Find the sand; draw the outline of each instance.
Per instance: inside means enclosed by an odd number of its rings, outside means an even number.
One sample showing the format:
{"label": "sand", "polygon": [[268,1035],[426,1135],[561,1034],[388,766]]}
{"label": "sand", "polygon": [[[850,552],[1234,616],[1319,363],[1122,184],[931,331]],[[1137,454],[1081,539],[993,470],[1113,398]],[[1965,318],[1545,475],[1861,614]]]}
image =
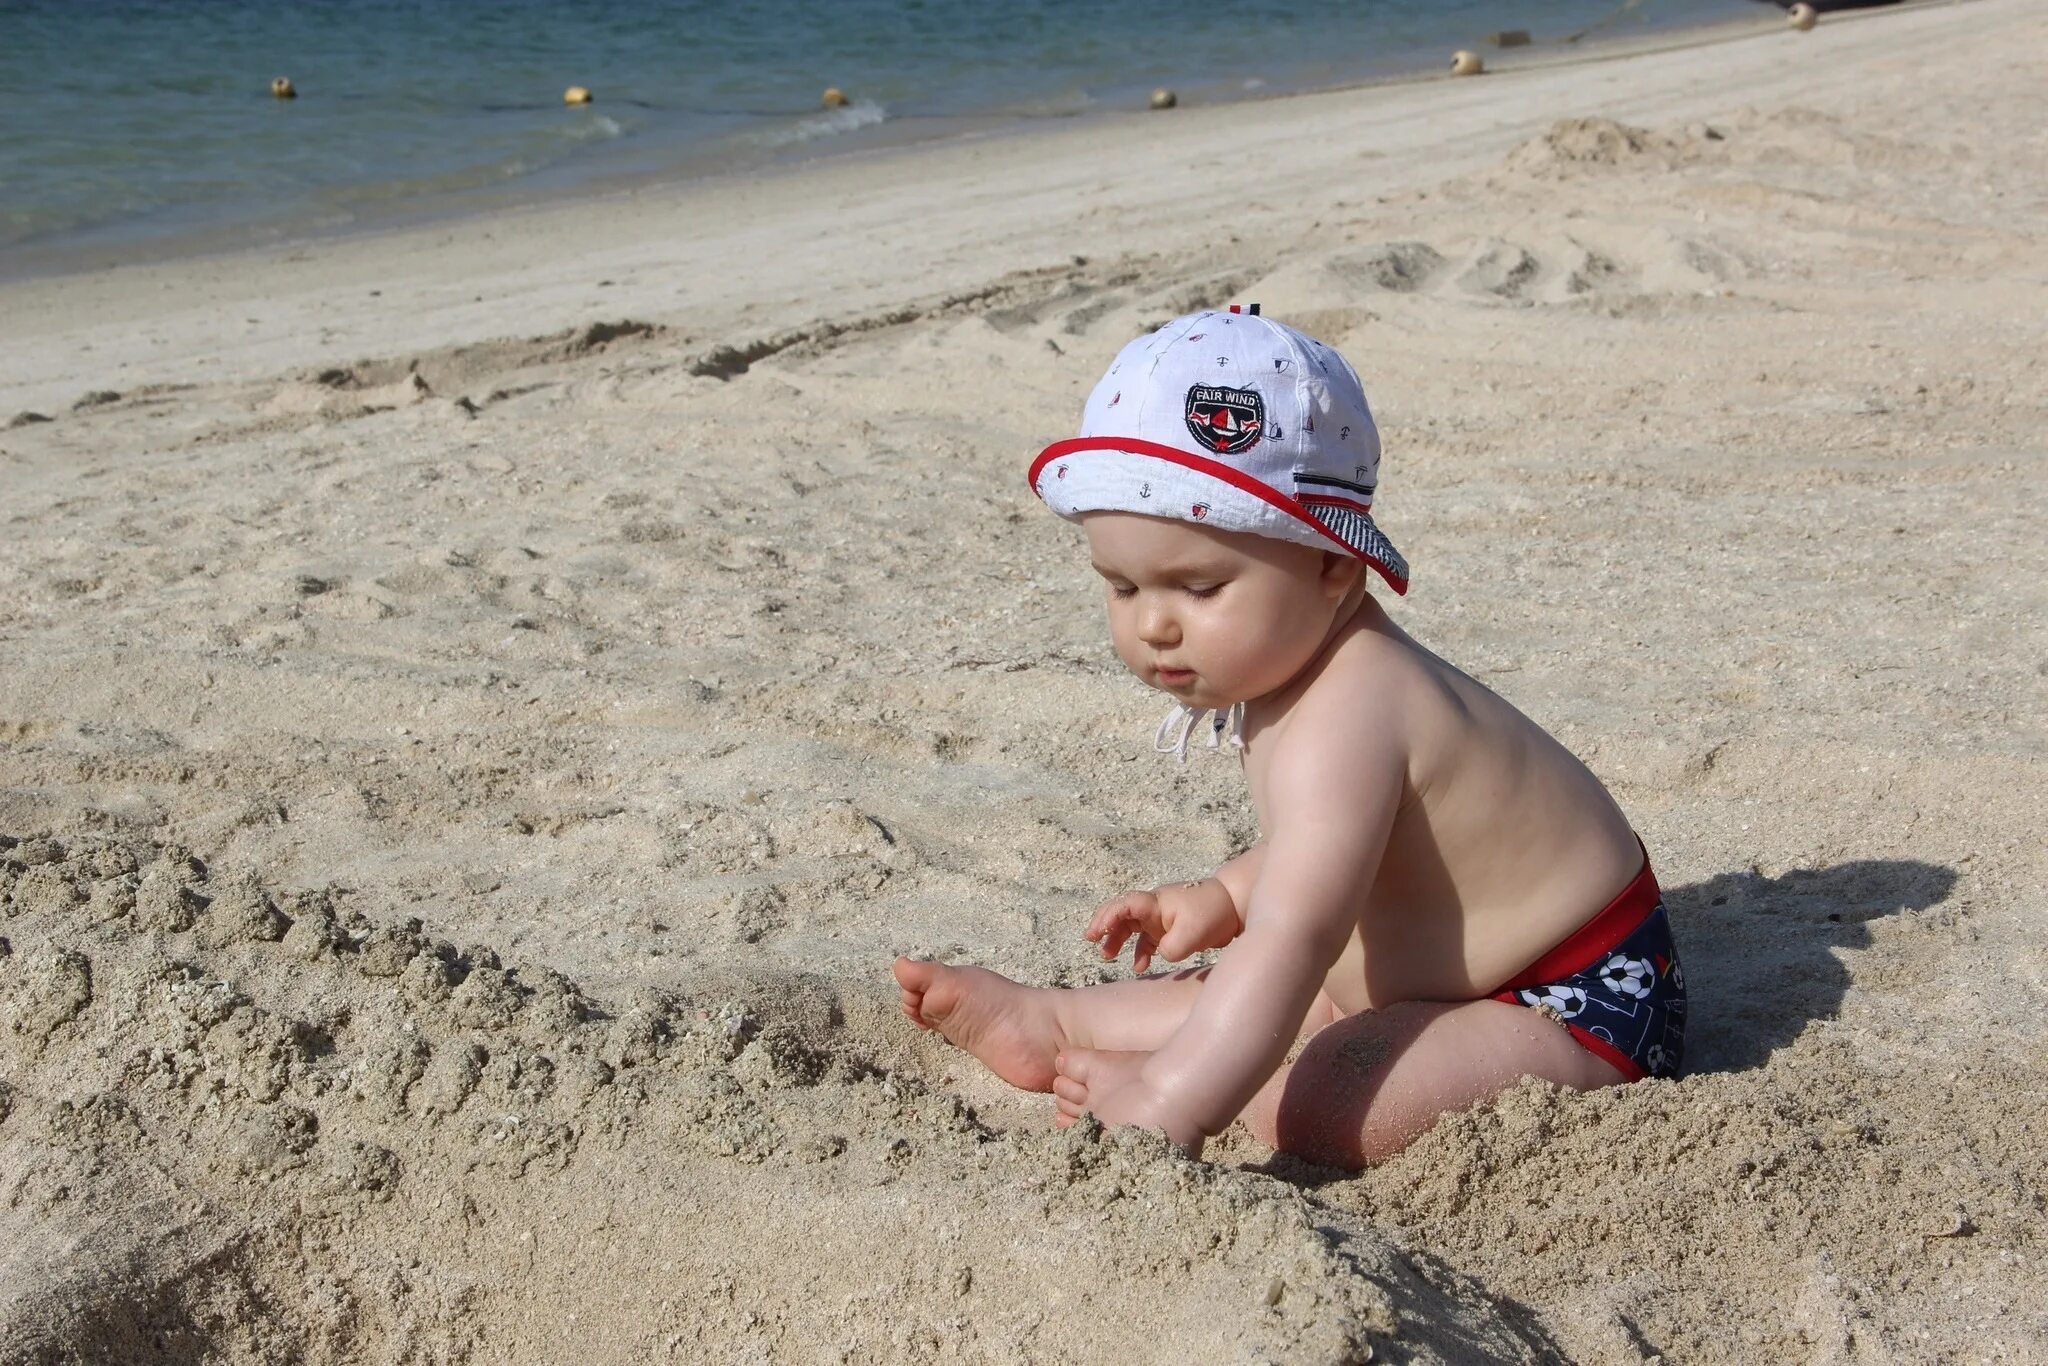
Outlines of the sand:
{"label": "sand", "polygon": [[[2048,411],[2048,17],[2026,0],[1981,0],[1784,30],[1775,20],[1664,51],[976,139],[380,235],[0,284],[0,1359],[10,1361],[2016,1361],[2048,1359],[2043,785],[2048,693],[2042,434]],[[1073,531],[1034,505],[1022,477],[1122,340],[1178,311],[1254,299],[1353,357],[1386,428],[1380,519],[1416,567],[1399,621],[1555,731],[1607,780],[1656,853],[1696,1000],[1690,1076],[1586,1097],[1523,1089],[1359,1177],[1299,1167],[1230,1132],[1196,1165],[1143,1134],[1072,1130],[896,1015],[886,964],[900,950],[969,958],[1039,983],[1101,977],[1078,931],[1098,898],[1211,867],[1256,833],[1234,764],[1151,754],[1158,703],[1116,665]]]}

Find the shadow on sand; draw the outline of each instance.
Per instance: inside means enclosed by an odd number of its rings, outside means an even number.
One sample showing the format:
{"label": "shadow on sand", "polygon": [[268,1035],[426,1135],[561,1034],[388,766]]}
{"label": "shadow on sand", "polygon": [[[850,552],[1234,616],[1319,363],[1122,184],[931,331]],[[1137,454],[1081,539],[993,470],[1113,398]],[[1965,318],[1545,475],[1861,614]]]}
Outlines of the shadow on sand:
{"label": "shadow on sand", "polygon": [[[1737,1072],[1764,1065],[1775,1051],[1795,1040],[1812,1021],[1837,1015],[1849,984],[1849,972],[1836,951],[1869,946],[1871,921],[1925,910],[1944,902],[1958,879],[1955,869],[1913,860],[1868,860],[1768,877],[1749,871],[1723,874],[1699,883],[1663,889],[1691,1001],[1685,1072],[1690,1073]],[[1412,1245],[1403,1250],[1420,1273],[1447,1293],[1484,1297],[1500,1315],[1500,1330],[1511,1333],[1533,1361],[1570,1361],[1563,1347],[1551,1336],[1540,1312],[1458,1271],[1444,1260]],[[1312,1190],[1353,1179],[1357,1174],[1310,1164],[1283,1153],[1247,1167]],[[1452,1357],[1484,1357],[1475,1344],[1446,1341],[1442,1345]],[[1647,1358],[1654,1350],[1625,1315],[1619,1322]]]}
{"label": "shadow on sand", "polygon": [[1839,1010],[1850,975],[1835,951],[1869,946],[1871,921],[1934,907],[1948,896],[1958,878],[1954,869],[1913,860],[1870,860],[1767,877],[1746,870],[1664,890],[1690,999],[1685,1071],[1691,1073],[1742,1071],[1762,1065],[1775,1051],[1796,1039],[1811,1020],[1832,1018]]}
{"label": "shadow on sand", "polygon": [[[1889,916],[1926,910],[1944,901],[1958,879],[1954,869],[1913,860],[1869,860],[1767,877],[1753,871],[1726,873],[1698,883],[1663,889],[1690,1000],[1684,1074],[1739,1072],[1763,1066],[1778,1049],[1796,1040],[1812,1021],[1835,1017],[1849,985],[1849,970],[1836,953],[1870,945],[1870,922]],[[1251,1168],[1312,1188],[1351,1175],[1281,1153]],[[1339,1124],[1361,1123],[1372,1093],[1369,1087],[1356,1093],[1356,1113]]]}

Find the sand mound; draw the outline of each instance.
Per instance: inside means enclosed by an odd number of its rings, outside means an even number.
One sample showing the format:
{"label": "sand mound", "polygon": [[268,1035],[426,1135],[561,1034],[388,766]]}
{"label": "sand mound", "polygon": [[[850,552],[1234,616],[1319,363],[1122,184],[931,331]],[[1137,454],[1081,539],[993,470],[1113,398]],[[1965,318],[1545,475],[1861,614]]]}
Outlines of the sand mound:
{"label": "sand mound", "polygon": [[1547,131],[1516,148],[1504,159],[1504,170],[1536,178],[1559,179],[1574,175],[1644,169],[1669,170],[1700,158],[1727,136],[1718,129],[1701,124],[1679,135],[1635,127],[1602,117],[1577,117],[1557,121]]}
{"label": "sand mound", "polygon": [[[1209,1360],[1541,1359],[1546,1337],[1465,1279],[1404,1256],[1369,1226],[1276,1179],[1187,1163],[1144,1134],[997,1134],[945,1091],[867,1060],[850,1041],[837,995],[818,979],[728,979],[721,989],[595,1001],[562,975],[431,937],[416,920],[383,921],[336,889],[277,896],[247,876],[218,877],[186,849],[84,834],[0,841],[6,952],[0,958],[0,1244],[0,1356],[10,1361],[541,1359],[563,1354],[621,1359],[891,1359],[1145,1357],[1166,1332]],[[711,1243],[693,1236],[709,1222],[744,1234]]]}
{"label": "sand mound", "polygon": [[1305,255],[1247,286],[1246,296],[1259,299],[1268,311],[1339,347],[1372,335],[1372,325],[1386,318],[1420,326],[1454,308],[1580,304],[1616,310],[1671,296],[1714,294],[1749,273],[1738,256],[1705,234],[1655,230],[1618,233],[1597,225],[1571,224],[1569,229],[1445,242],[1401,241],[1375,244],[1363,250]]}

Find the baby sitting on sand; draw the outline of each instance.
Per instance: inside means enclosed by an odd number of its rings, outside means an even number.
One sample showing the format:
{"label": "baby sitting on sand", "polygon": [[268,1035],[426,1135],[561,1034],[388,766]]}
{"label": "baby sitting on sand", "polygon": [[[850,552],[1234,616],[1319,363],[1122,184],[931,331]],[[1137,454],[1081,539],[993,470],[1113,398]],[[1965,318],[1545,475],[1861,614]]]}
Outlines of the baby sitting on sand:
{"label": "baby sitting on sand", "polygon": [[1125,347],[1086,403],[1081,437],[1047,447],[1030,469],[1031,484],[1056,513],[1083,524],[1119,655],[1134,674],[1179,702],[1162,733],[1180,755],[1198,724],[1238,745],[1264,838],[1204,880],[1129,893],[1098,908],[1084,933],[1111,959],[1133,938],[1135,969],[1223,948],[1213,966],[1076,989],[1032,988],[979,968],[897,959],[904,1013],[969,1051],[1013,1086],[1054,1093],[1061,1125],[1083,1116],[1159,1129],[1191,1154],[1240,1115],[1264,1142],[1316,1163],[1354,1168],[1394,1154],[1445,1114],[1483,1102],[1531,1075],[1580,1090],[1677,1071],[1687,1006],[1664,907],[1644,849],[1602,784],[1554,739],[1496,695],[1407,636],[1367,590],[1367,565],[1402,594],[1408,568],[1370,516],[1381,446],[1359,379],[1341,355],[1253,309],[1183,316]]}

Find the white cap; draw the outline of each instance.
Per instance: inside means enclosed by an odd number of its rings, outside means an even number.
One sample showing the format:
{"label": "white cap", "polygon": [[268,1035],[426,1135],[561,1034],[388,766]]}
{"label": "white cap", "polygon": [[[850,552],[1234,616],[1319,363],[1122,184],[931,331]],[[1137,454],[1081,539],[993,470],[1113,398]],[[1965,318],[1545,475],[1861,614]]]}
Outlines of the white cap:
{"label": "white cap", "polygon": [[1163,517],[1347,552],[1370,563],[1398,594],[1408,590],[1408,565],[1370,518],[1381,452],[1378,432],[1357,374],[1337,352],[1293,329],[1260,315],[1255,304],[1249,310],[1207,311],[1179,318],[1125,346],[1086,402],[1079,437],[1047,446],[1030,468],[1033,489],[1060,516],[1071,519],[1089,511],[1123,511]]}

